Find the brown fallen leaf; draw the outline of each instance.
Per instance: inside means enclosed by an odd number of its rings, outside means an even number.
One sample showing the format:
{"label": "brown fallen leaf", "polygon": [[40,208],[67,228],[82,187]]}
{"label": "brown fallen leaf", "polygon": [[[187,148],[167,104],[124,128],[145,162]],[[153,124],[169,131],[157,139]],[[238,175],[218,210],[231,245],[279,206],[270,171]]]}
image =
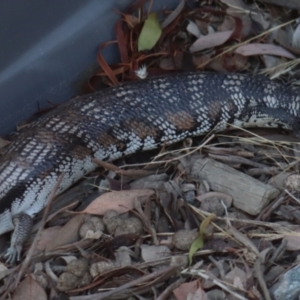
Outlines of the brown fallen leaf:
{"label": "brown fallen leaf", "polygon": [[62,226],[52,226],[54,227],[50,227],[43,230],[41,236],[37,245],[35,249],[35,254],[37,254],[37,252],[44,251],[49,243],[50,243],[57,237]]}
{"label": "brown fallen leaf", "polygon": [[163,28],[167,27],[170,24],[176,19],[183,9],[185,4],[185,1],[183,0],[181,0],[178,5],[170,15],[162,22],[161,27]]}
{"label": "brown fallen leaf", "polygon": [[44,290],[37,281],[32,278],[31,276],[27,276],[19,285],[15,291],[12,298],[14,300],[27,300],[36,299],[43,300],[43,299],[47,300],[47,296]]}
{"label": "brown fallen leaf", "polygon": [[292,59],[296,58],[293,54],[282,47],[281,46],[277,46],[273,44],[251,43],[253,44],[249,44],[238,47],[234,52],[245,56],[260,55],[266,54],[284,57]]}
{"label": "brown fallen leaf", "polygon": [[221,0],[221,2],[225,3],[228,7],[226,10],[226,14],[232,17],[237,18],[242,21],[241,36],[245,37],[248,36],[251,31],[252,25],[252,19],[246,11],[250,11],[244,1],[240,0]]}
{"label": "brown fallen leaf", "polygon": [[224,44],[231,36],[233,32],[233,30],[230,30],[226,31],[211,33],[205,36],[202,36],[195,41],[191,46],[189,49],[191,53],[197,52],[206,49],[215,47]]}
{"label": "brown fallen leaf", "polygon": [[227,273],[225,277],[225,281],[229,283],[234,285],[237,288],[241,289],[245,289],[247,285],[247,276],[245,272],[241,269],[237,267],[234,267],[231,271]]}
{"label": "brown fallen leaf", "polygon": [[236,27],[235,26],[236,23],[234,18],[230,16],[225,16],[222,24],[218,27],[218,31],[222,32],[225,31],[232,30]]}
{"label": "brown fallen leaf", "polygon": [[[226,10],[226,12],[229,16],[234,16],[232,17],[239,18],[242,22],[242,29],[241,36],[248,36],[251,31],[261,32],[263,30],[267,30],[270,26],[270,15],[269,13],[258,8],[256,4],[251,4],[251,2],[247,4],[242,0],[220,0],[229,7]],[[249,13],[251,10],[251,14]]]}
{"label": "brown fallen leaf", "polygon": [[113,210],[119,213],[123,213],[128,211],[134,208],[134,201],[138,198],[142,198],[143,204],[151,196],[155,194],[154,190],[145,189],[141,190],[134,190],[114,191],[103,194],[97,198],[84,210],[80,213],[89,213],[95,215],[104,215],[105,212],[109,210]]}
{"label": "brown fallen leaf", "polygon": [[46,247],[45,251],[46,253],[51,251],[61,246],[75,242],[79,240],[79,229],[82,224],[83,221],[85,216],[81,214],[75,216],[64,225],[57,233],[56,238],[52,240],[52,242],[47,244]]}
{"label": "brown fallen leaf", "polygon": [[194,294],[198,288],[199,284],[199,280],[194,280],[194,281],[186,283],[181,284],[178,288],[176,288],[173,292],[174,295],[177,300],[183,300],[188,299],[188,294]]}
{"label": "brown fallen leaf", "polygon": [[193,300],[208,300],[212,298],[209,298],[204,290],[200,287],[192,294],[190,293],[189,292],[187,300],[188,299]]}

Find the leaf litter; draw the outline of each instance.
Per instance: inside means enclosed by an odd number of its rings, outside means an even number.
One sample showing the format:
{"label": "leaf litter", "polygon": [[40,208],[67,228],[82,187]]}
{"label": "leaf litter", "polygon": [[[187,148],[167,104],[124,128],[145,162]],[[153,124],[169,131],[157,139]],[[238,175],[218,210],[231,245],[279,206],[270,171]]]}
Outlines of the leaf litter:
{"label": "leaf litter", "polygon": [[[49,298],[94,299],[273,299],[277,294],[272,289],[278,278],[298,262],[300,234],[299,195],[300,188],[299,165],[299,142],[282,130],[232,128],[226,132],[186,141],[178,145],[122,159],[113,164],[98,161],[99,169],[56,199],[49,209],[47,217],[43,222],[43,212],[36,217],[34,230],[20,265],[8,268],[1,263],[1,276],[3,284],[0,289],[3,300],[11,294],[13,299]],[[207,1],[179,1],[174,10],[151,11],[152,2],[139,0],[123,12],[119,12],[120,18],[116,25],[116,40],[101,44],[98,54],[99,71],[89,79],[90,92],[104,85],[116,85],[123,81],[139,80],[148,76],[191,70],[262,73],[296,85],[299,81],[299,9],[290,1],[279,3],[271,0],[258,2],[237,0]],[[108,65],[101,53],[102,49],[116,44],[120,52],[120,62]],[[32,252],[30,246],[38,229],[45,226]]]}

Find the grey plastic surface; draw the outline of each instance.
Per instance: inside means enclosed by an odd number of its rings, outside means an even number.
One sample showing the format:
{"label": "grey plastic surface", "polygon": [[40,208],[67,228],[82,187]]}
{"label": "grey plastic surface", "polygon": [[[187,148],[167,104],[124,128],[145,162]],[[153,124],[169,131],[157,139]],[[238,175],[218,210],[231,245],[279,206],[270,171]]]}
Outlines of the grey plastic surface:
{"label": "grey plastic surface", "polygon": [[[17,123],[28,118],[41,107],[47,107],[47,100],[56,103],[63,102],[80,93],[89,76],[93,74],[97,66],[96,59],[97,51],[101,43],[114,38],[114,25],[119,16],[113,9],[122,10],[130,4],[132,0],[54,0],[50,1],[32,0],[28,1],[10,0],[2,3],[0,13],[0,131],[0,135],[4,135],[14,130]],[[172,8],[179,2],[175,0],[154,1],[154,10],[165,6]],[[110,62],[116,61],[118,55],[117,51],[112,51],[110,47],[104,53],[105,58]]]}

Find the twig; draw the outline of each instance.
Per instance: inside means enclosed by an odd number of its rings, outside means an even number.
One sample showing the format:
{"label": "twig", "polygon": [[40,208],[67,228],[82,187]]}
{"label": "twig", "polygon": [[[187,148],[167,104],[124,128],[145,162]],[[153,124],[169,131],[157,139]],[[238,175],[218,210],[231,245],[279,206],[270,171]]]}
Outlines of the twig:
{"label": "twig", "polygon": [[207,280],[211,280],[214,284],[218,286],[238,299],[242,300],[246,300],[249,298],[246,298],[228,288],[227,286],[220,281],[211,277],[200,270],[185,270],[181,272],[183,273],[181,274],[188,274],[201,277]]}
{"label": "twig", "polygon": [[285,196],[281,195],[276,201],[270,204],[267,208],[262,211],[256,219],[257,220],[265,221],[265,220],[269,219],[271,215],[282,203],[285,199]]}
{"label": "twig", "polygon": [[[173,161],[176,161],[190,155],[195,152],[199,150],[209,143],[215,136],[213,133],[208,139],[199,146],[195,148],[191,151],[180,156],[167,160],[155,161],[147,163],[135,164],[129,164],[131,165],[126,164],[119,167],[121,168],[130,167],[134,167],[157,164],[164,164],[169,163]],[[164,153],[160,155],[160,156],[168,154],[169,153]],[[180,150],[184,150],[186,149],[182,149]]]}
{"label": "twig", "polygon": [[281,170],[280,168],[275,166],[270,167],[264,166],[266,167],[258,168],[254,168],[250,169],[247,171],[248,175],[252,176],[259,176],[263,174],[266,175],[274,175],[278,174]]}
{"label": "twig", "polygon": [[258,282],[261,288],[264,295],[264,297],[263,298],[267,300],[271,300],[270,294],[264,279],[263,279],[261,267],[261,261],[260,257],[258,257],[255,263],[254,269],[255,271],[256,276],[258,280]]}
{"label": "twig", "polygon": [[154,246],[155,245],[159,245],[159,243],[156,232],[155,228],[152,226],[150,221],[145,214],[141,206],[140,200],[139,202],[138,199],[135,199],[134,203],[134,207],[138,212],[140,216],[140,220],[142,221],[144,225],[150,233],[150,234],[152,238]]}
{"label": "twig", "polygon": [[253,161],[249,160],[249,159],[237,156],[231,155],[222,155],[209,153],[209,157],[223,161],[231,163],[237,163],[249,165],[258,168],[266,168],[266,165]]}
{"label": "twig", "polygon": [[[263,226],[274,229],[282,229],[297,230],[298,226],[299,225],[286,225],[269,222],[258,221],[254,220],[250,220],[234,218],[229,218],[227,219],[233,222],[237,222],[251,225],[258,226]],[[189,206],[197,213],[203,216],[208,216],[211,214],[210,213],[203,211],[191,205]],[[226,221],[226,219],[222,217],[215,217],[215,220]]]}
{"label": "twig", "polygon": [[172,284],[167,287],[156,299],[157,300],[163,300],[167,298],[172,292],[175,289],[182,284],[185,280],[182,278],[179,279]]}
{"label": "twig", "polygon": [[179,267],[175,266],[171,266],[173,267],[168,267],[143,276],[137,279],[131,281],[108,292],[99,293],[91,295],[83,296],[78,296],[70,297],[70,300],[100,300],[109,298],[111,296],[121,292],[132,287],[136,285],[139,285],[150,280],[156,279],[160,276],[164,274],[169,272],[174,271]]}
{"label": "twig", "polygon": [[293,199],[298,203],[296,204],[300,204],[300,200],[298,199],[286,189],[283,191],[286,193]]}
{"label": "twig", "polygon": [[286,240],[282,240],[281,244],[279,246],[273,254],[268,263],[272,264],[276,261],[278,261],[279,257],[280,259],[283,253],[286,248],[288,241]]}
{"label": "twig", "polygon": [[217,260],[211,255],[208,256],[209,259],[215,267],[219,270],[220,276],[222,280],[225,278],[224,261],[221,259]]}

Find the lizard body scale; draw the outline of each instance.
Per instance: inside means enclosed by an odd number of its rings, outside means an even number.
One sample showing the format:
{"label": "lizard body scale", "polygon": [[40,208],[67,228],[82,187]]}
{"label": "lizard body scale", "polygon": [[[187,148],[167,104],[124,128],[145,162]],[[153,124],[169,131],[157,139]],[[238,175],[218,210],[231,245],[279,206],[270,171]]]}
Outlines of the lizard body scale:
{"label": "lizard body scale", "polygon": [[[213,130],[222,131],[230,124],[246,127],[252,126],[273,127],[281,126],[299,133],[299,113],[300,99],[297,89],[272,81],[264,77],[240,74],[200,73],[186,73],[150,78],[121,85],[117,87],[108,88],[96,93],[75,98],[48,113],[22,131],[10,145],[1,159],[0,172],[0,234],[16,229],[6,256],[9,262],[20,256],[22,245],[27,233],[22,233],[31,221],[32,217],[43,208],[61,173],[65,173],[62,182],[58,189],[57,195],[97,167],[92,158],[110,161],[138,152],[157,148],[164,144],[171,144],[189,137],[205,134]],[[18,215],[26,221],[19,221]]]}

